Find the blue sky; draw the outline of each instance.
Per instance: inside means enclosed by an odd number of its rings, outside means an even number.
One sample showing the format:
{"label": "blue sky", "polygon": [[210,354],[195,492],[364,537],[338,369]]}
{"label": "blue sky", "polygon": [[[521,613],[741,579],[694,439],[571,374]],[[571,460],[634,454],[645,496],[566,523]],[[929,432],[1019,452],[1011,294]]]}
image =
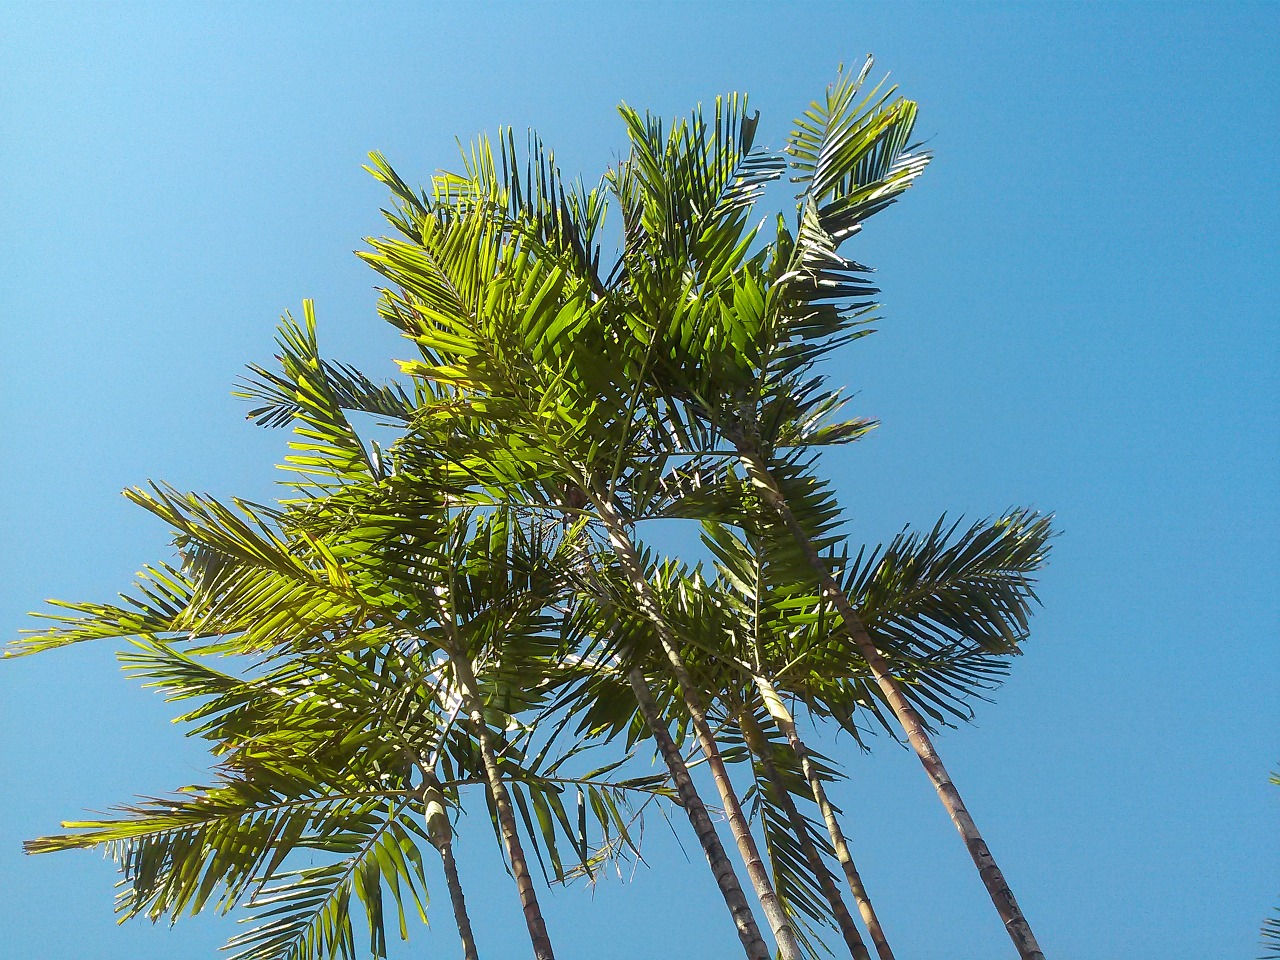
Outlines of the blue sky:
{"label": "blue sky", "polygon": [[[269,497],[284,436],[254,429],[228,390],[245,362],[269,359],[276,315],[315,297],[325,351],[381,374],[405,351],[374,316],[374,275],[350,253],[379,228],[383,192],[360,168],[367,150],[382,149],[412,181],[456,160],[455,139],[508,124],[537,127],[567,170],[596,174],[622,147],[619,100],[673,115],[731,88],[749,91],[769,143],[846,63],[872,52],[922,109],[918,128],[937,157],[921,183],[855,241],[855,256],[878,267],[886,305],[881,332],[838,356],[832,371],[884,425],[871,439],[830,458],[855,540],[878,540],[947,512],[981,517],[1018,503],[1056,512],[1060,529],[1028,652],[974,725],[941,736],[940,747],[1051,959],[1174,960],[1254,955],[1258,924],[1280,897],[1280,790],[1265,783],[1280,761],[1277,638],[1277,154],[1280,19],[1272,5],[700,4],[679,5],[8,5],[0,19],[0,387],[2,424],[0,626],[13,637],[43,598],[109,599],[142,563],[167,555],[165,532],[118,492],[151,477],[223,496]],[[0,667],[0,930],[0,956],[113,960],[210,956],[235,925],[228,918],[185,919],[174,928],[113,924],[110,866],[92,854],[23,858],[18,843],[86,810],[202,780],[205,758],[168,720],[171,708],[119,676],[111,648],[85,646]],[[884,741],[867,757],[831,743],[851,774],[836,798],[849,811],[862,869],[900,958],[1014,956],[957,838],[912,756]],[[630,881],[547,894],[549,925],[562,957],[734,956],[736,941],[702,864],[654,829],[648,870]],[[483,817],[471,816],[458,845],[485,958],[527,956],[517,907]],[[431,925],[404,956],[458,955],[440,887]]]}

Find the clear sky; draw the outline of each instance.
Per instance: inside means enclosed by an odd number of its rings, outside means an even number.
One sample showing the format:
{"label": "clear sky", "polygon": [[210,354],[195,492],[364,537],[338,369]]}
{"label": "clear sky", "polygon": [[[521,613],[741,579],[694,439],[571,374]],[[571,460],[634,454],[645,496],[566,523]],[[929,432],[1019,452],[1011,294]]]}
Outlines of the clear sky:
{"label": "clear sky", "polygon": [[[386,375],[405,350],[374,316],[374,275],[350,254],[378,225],[384,193],[360,168],[367,150],[382,149],[412,181],[456,160],[454,140],[506,123],[539,128],[568,170],[596,175],[622,148],[619,100],[673,115],[728,89],[747,90],[762,113],[761,139],[776,144],[837,68],[872,51],[922,109],[918,128],[937,157],[919,185],[854,242],[854,256],[877,266],[887,308],[880,333],[840,355],[833,375],[858,390],[858,412],[883,418],[876,436],[831,458],[854,539],[877,540],[946,511],[980,517],[1018,503],[1056,512],[1060,529],[1028,652],[974,725],[941,736],[940,746],[1051,960],[1181,960],[1254,956],[1259,923],[1280,897],[1280,790],[1265,781],[1280,762],[1277,565],[1277,174],[1280,16],[1275,5],[536,4],[532,5],[9,5],[0,14],[0,622],[9,638],[44,597],[107,599],[167,548],[165,530],[118,495],[147,477],[221,495],[269,498],[285,435],[253,429],[228,391],[243,362],[269,359],[276,315],[315,297],[325,351]],[[235,925],[229,918],[114,926],[110,866],[91,853],[24,858],[19,843],[87,810],[204,779],[205,757],[168,722],[171,708],[119,676],[111,647],[82,647],[0,666],[0,958],[135,960],[210,956]],[[914,757],[884,741],[866,758],[839,742],[851,779],[839,791],[866,878],[901,960],[1012,958],[997,917]],[[737,943],[705,869],[655,828],[649,869],[622,883],[546,894],[551,932],[562,958],[734,957]],[[527,957],[517,906],[484,816],[466,820],[458,847],[486,960]],[[402,956],[458,956],[442,886],[437,885],[432,924]]]}

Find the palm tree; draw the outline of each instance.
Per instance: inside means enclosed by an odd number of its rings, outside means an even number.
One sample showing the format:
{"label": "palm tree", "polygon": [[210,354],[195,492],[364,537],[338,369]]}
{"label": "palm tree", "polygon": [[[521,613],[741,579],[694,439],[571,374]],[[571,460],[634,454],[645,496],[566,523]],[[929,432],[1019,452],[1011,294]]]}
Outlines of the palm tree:
{"label": "palm tree", "polygon": [[1024,960],[1040,960],[1042,953],[1008,885],[933,746],[922,717],[910,701],[821,551],[839,540],[831,538],[832,517],[810,468],[811,445],[855,440],[872,425],[865,421],[828,422],[844,401],[813,373],[814,363],[841,343],[866,333],[876,291],[865,278],[868,269],[838,252],[842,242],[860,230],[864,220],[894,201],[921,173],[930,158],[909,146],[916,105],[879,86],[864,95],[862,88],[871,60],[856,76],[843,75],[798,121],[786,147],[793,181],[800,187],[795,232],[779,218],[775,239],[760,250],[738,216],[725,216],[714,201],[726,180],[713,174],[728,167],[734,184],[750,178],[748,143],[735,154],[719,131],[664,134],[660,124],[630,119],[632,154],[613,178],[628,221],[629,283],[643,287],[644,308],[626,316],[653,362],[648,370],[685,452],[706,453],[709,444],[739,460],[761,500],[777,514],[800,548],[825,600],[832,605],[959,830],[1007,930]]}
{"label": "palm tree", "polygon": [[[686,765],[668,727],[675,726],[683,739],[689,723],[676,707],[682,700],[678,686],[671,684],[669,667],[659,645],[651,620],[635,607],[634,594],[613,563],[613,583],[601,575],[609,571],[608,560],[600,560],[583,586],[579,603],[599,625],[594,631],[606,653],[595,652],[582,690],[570,690],[563,699],[583,715],[579,728],[611,739],[625,732],[630,743],[640,735],[636,717],[623,688],[629,684],[648,729],[652,732],[664,755],[682,767]],[[829,922],[825,911],[814,894],[830,875],[815,851],[807,855],[804,847],[812,832],[809,822],[789,805],[790,797],[778,797],[772,783],[764,785],[759,770],[752,770],[756,778],[752,818],[761,822],[765,843],[764,854],[778,899],[792,924],[801,947],[813,956],[818,953],[811,941],[809,921]],[[670,564],[653,577],[670,613],[671,589],[680,590],[687,579]],[[682,639],[707,632],[689,630],[685,624],[697,615],[680,612],[679,622]],[[716,716],[714,722],[719,740],[733,723],[733,718]],[[682,653],[691,664],[698,651],[686,644]],[[707,689],[700,675],[696,681],[701,689]],[[851,939],[860,943],[855,929]]]}
{"label": "palm tree", "polygon": [[[702,702],[648,578],[645,557],[631,535],[629,518],[643,489],[651,495],[661,476],[661,463],[645,462],[636,373],[607,320],[608,301],[596,298],[592,283],[573,276],[552,256],[539,258],[500,214],[512,195],[504,192],[498,205],[485,180],[438,176],[431,199],[417,196],[383,163],[375,169],[397,192],[407,209],[389,217],[408,240],[370,240],[375,250],[364,257],[399,289],[384,291],[380,311],[415,341],[422,359],[401,362],[401,369],[440,392],[433,410],[421,410],[407,448],[420,456],[414,469],[473,485],[469,497],[485,495],[503,503],[516,498],[528,509],[591,511],[645,615],[651,621],[719,793],[731,829],[784,960],[799,958],[800,947],[771,883],[719,751]],[[493,167],[492,155],[481,148],[478,162]],[[594,193],[578,201],[582,210],[592,210]]]}
{"label": "palm tree", "polygon": [[[457,564],[465,562],[468,546],[507,548],[512,526],[500,519],[488,530],[485,517],[474,541],[468,542],[473,519],[470,515],[451,516],[446,502],[434,491],[415,505],[416,513],[405,516],[406,503],[387,504],[385,485],[394,471],[367,453],[332,392],[322,392],[319,403],[298,392],[300,435],[306,442],[292,444],[310,456],[294,458],[296,466],[311,478],[320,473],[325,490],[336,480],[343,489],[318,504],[307,504],[296,525],[324,572],[325,585],[349,605],[353,620],[369,619],[377,629],[443,657],[462,710],[476,738],[496,818],[537,960],[553,960],[554,954],[523,849],[509,792],[502,783],[481,687],[474,666],[496,621],[506,631],[519,631],[522,626],[539,629],[538,611],[551,599],[532,582],[541,577],[544,592],[550,582],[545,570],[531,573],[518,585],[511,569],[487,565],[507,561],[486,555],[460,588]],[[285,356],[305,361],[285,382],[323,391],[326,385],[315,345],[314,316],[306,305],[306,331],[285,322],[281,338]],[[185,519],[183,508],[170,498],[163,504],[149,504],[180,530]],[[364,527],[342,528],[354,507]],[[361,582],[353,580],[347,567],[359,556]],[[342,539],[336,543],[325,543],[330,529],[339,529]],[[398,536],[394,555],[378,549]]]}
{"label": "palm tree", "polygon": [[[251,367],[253,376],[245,381],[240,395],[257,403],[249,415],[265,426],[279,426],[297,420],[306,443],[298,444],[304,455],[291,458],[294,468],[306,472],[308,481],[332,482],[331,462],[356,463],[355,474],[362,477],[373,465],[381,466],[384,457],[375,446],[366,466],[343,410],[358,410],[403,428],[429,410],[434,395],[421,384],[413,396],[397,386],[375,385],[355,369],[321,360],[315,341],[314,317],[307,303],[305,329],[289,320],[281,328],[279,361],[283,367],[279,373],[257,366]],[[628,676],[629,684],[662,754],[681,802],[704,851],[749,960],[765,960],[769,952],[727,857],[679,750],[674,747],[664,722],[649,708],[647,686],[643,674],[633,669]],[[398,481],[403,490],[413,484],[413,496],[434,502],[441,497],[437,464],[429,463],[424,475],[413,481],[402,469]],[[460,501],[460,491],[450,488],[444,499]],[[566,535],[565,544],[573,544],[573,538]],[[582,564],[570,563],[569,570]]]}
{"label": "palm tree", "polygon": [[[1044,559],[1050,530],[1047,520],[1020,511],[964,529],[940,522],[926,534],[903,533],[885,548],[870,549],[845,565],[844,589],[854,596],[917,708],[938,723],[972,718],[965,701],[981,694],[1003,673],[1003,663],[990,648],[1017,643],[1026,636],[1028,608],[1033,598],[1031,576]],[[826,796],[823,777],[782,698],[788,693],[818,716],[832,716],[857,739],[861,737],[855,717],[866,713],[891,730],[878,705],[873,679],[859,653],[833,625],[831,606],[818,595],[790,540],[766,512],[744,513],[741,507],[731,509],[742,532],[715,521],[704,521],[704,538],[719,572],[710,603],[688,620],[718,634],[731,648],[710,664],[740,663],[737,669],[720,668],[717,682],[734,702],[748,705],[756,696],[791,747],[826,824],[832,845],[880,956],[892,955],[850,854],[835,811]]]}
{"label": "palm tree", "polygon": [[[474,952],[444,807],[468,783],[483,783],[538,959],[553,957],[524,844],[560,879],[630,846],[625,796],[665,791],[656,781],[614,781],[620,760],[573,779],[559,765],[624,726],[654,737],[751,960],[769,953],[680,752],[685,728],[702,754],[783,960],[813,952],[801,920],[834,918],[854,958],[868,953],[825,863],[837,857],[881,960],[892,956],[823,785],[834,774],[798,735],[793,703],[857,733],[856,715],[896,722],[921,758],[1024,959],[1043,958],[1033,935],[931,743],[929,727],[967,716],[966,699],[996,678],[1025,635],[1030,573],[1043,560],[1047,522],[1021,511],[959,534],[942,526],[851,557],[838,530],[841,510],[816,471],[816,450],[863,436],[872,421],[834,419],[844,402],[813,370],[825,353],[868,332],[876,291],[839,246],[919,177],[929,157],[909,146],[916,105],[881,87],[863,92],[867,66],[838,80],[797,122],[784,154],[754,146],[757,121],[736,94],[671,126],[623,106],[631,150],[594,189],[566,183],[536,136],[522,160],[510,133],[474,144],[460,174],[442,173],[416,193],[376,154],[372,169],[397,200],[387,217],[400,237],[374,240],[364,258],[389,282],[378,308],[418,349],[401,367],[412,386],[382,385],[318,356],[311,305],[281,328],[281,371],[254,368],[243,389],[262,425],[295,425],[288,466],[297,496],[269,509],[155,488],[128,494],[175,529],[183,566],[147,568],[139,595],[120,605],[74,604],[61,625],[18,648],[24,652],[100,636],[260,658],[263,675],[308,669],[300,715],[231,710],[236,729],[208,714],[235,760],[224,783],[168,805],[145,804],[39,848],[116,843],[133,887],[126,909],[160,915],[205,903],[217,888],[226,907],[247,896],[264,909],[262,926],[236,939],[248,958],[349,948],[351,895],[363,902],[375,953],[382,942],[382,891],[410,881],[418,836],[440,851],[465,951]],[[639,537],[639,522],[664,516],[701,520],[718,567],[714,581],[656,558]],[[769,242],[747,221],[765,186],[789,170],[800,191],[794,229],[780,217]],[[298,746],[319,729],[353,755],[353,771],[305,766]],[[346,414],[354,409],[396,422],[404,434],[389,451],[361,440]],[[340,865],[301,871],[266,887],[300,843],[341,856]],[[746,796],[766,843],[763,857],[727,764],[749,759],[754,785]],[[369,711],[307,726],[350,683]],[[566,749],[557,740],[574,716],[604,717],[619,689],[630,701],[623,714],[578,728],[583,737]],[[623,215],[620,256],[602,267],[604,210],[612,201]],[[566,789],[595,814],[596,848],[563,808]],[[349,664],[396,681],[376,696]],[[555,839],[571,842],[577,866],[565,869]],[[829,840],[800,806],[815,803]]]}
{"label": "palm tree", "polygon": [[[721,483],[696,509],[733,518],[741,532],[716,521],[704,520],[704,538],[718,573],[710,584],[697,575],[680,577],[663,601],[686,642],[686,656],[704,689],[715,690],[762,772],[760,788],[769,793],[792,828],[790,844],[765,822],[770,858],[781,845],[782,860],[807,861],[814,893],[826,899],[853,955],[866,950],[824,875],[826,871],[805,824],[786,790],[788,775],[809,787],[879,955],[892,954],[854,864],[823,783],[833,775],[802,741],[782,697],[788,693],[818,716],[834,716],[856,739],[863,737],[855,717],[866,714],[891,729],[876,700],[874,684],[859,654],[831,627],[834,614],[813,589],[804,561],[772,515],[745,503],[749,490]],[[937,724],[973,716],[964,701],[981,694],[1003,673],[1003,662],[985,649],[996,639],[1025,637],[1032,574],[1043,559],[1049,524],[1033,515],[1016,513],[963,530],[940,523],[926,534],[903,533],[890,544],[846,562],[846,585],[893,656],[895,672],[908,681],[907,692]],[[784,733],[791,749],[769,742],[766,729],[771,723]],[[791,752],[796,774],[779,772],[780,751]],[[774,871],[779,894],[794,884]],[[757,719],[757,704],[768,708]]]}
{"label": "palm tree", "polygon": [[[315,349],[314,320],[308,303],[305,328],[287,320],[281,330],[285,373],[270,383],[294,385],[288,404],[261,415],[284,413],[300,422],[289,466],[305,476],[294,485],[310,494],[272,511],[155,489],[128,494],[175,529],[184,566],[146,568],[137,594],[122,605],[69,604],[57,627],[21,642],[13,653],[27,653],[88,639],[137,636],[144,652],[129,663],[168,688],[175,699],[212,698],[189,716],[223,755],[224,782],[185,798],[127,807],[123,820],[74,823],[82,832],[33,842],[33,852],[105,844],[117,849],[131,887],[121,909],[154,917],[202,908],[219,886],[223,910],[245,899],[262,908],[262,924],[232,941],[245,958],[328,956],[351,945],[351,894],[363,903],[374,953],[385,943],[382,886],[394,893],[403,932],[402,881],[418,902],[421,864],[414,836],[438,843],[464,943],[470,933],[447,833],[441,830],[437,791],[484,783],[517,884],[536,956],[551,956],[513,809],[514,795],[540,860],[543,849],[563,877],[556,835],[569,838],[583,870],[593,868],[584,819],[573,825],[559,795],[570,788],[598,823],[606,850],[618,835],[628,847],[627,794],[662,790],[652,778],[620,782],[602,779],[618,762],[578,778],[561,775],[550,740],[529,760],[523,742],[534,734],[510,715],[536,705],[541,692],[527,682],[562,644],[543,608],[556,588],[555,562],[541,542],[498,513],[479,517],[424,504],[387,503],[385,486],[394,480],[395,462],[366,452],[334,395],[357,389],[395,401],[394,390],[379,395],[347,370],[336,387]],[[204,642],[202,653],[251,656],[270,669],[253,680],[222,673],[157,638]],[[279,873],[291,850],[324,849],[344,857],[324,867]],[[410,787],[413,767],[423,770],[423,784]]]}
{"label": "palm tree", "polygon": [[[248,678],[209,664],[210,655],[226,659],[213,645],[186,651],[157,639],[137,640],[123,659],[127,672],[164,691],[168,700],[200,700],[199,705],[180,718],[209,743],[219,762],[216,785],[186,788],[173,798],[125,806],[121,818],[63,824],[76,832],[29,842],[32,853],[103,846],[117,857],[128,885],[118,907],[125,916],[175,916],[213,906],[223,912],[242,902],[257,913],[252,928],[229,944],[244,958],[334,957],[355,942],[351,903],[360,901],[365,915],[371,952],[383,955],[390,922],[406,937],[406,904],[425,920],[426,886],[420,842],[426,839],[439,847],[465,951],[475,952],[451,849],[451,828],[436,804],[459,803],[461,789],[486,780],[475,740],[446,714],[436,699],[438,677],[424,677],[415,663],[367,649],[353,655],[290,657]],[[504,741],[503,782],[527,803],[544,804],[566,787],[587,791],[593,804],[626,806],[628,793],[655,789],[650,782],[602,783],[592,777],[571,778],[518,762],[520,751]],[[300,850],[337,855],[333,862],[301,870],[289,868],[289,857]],[[432,762],[440,775],[412,784],[413,767]],[[405,759],[433,741],[432,758]],[[550,823],[542,843],[555,846]],[[388,913],[385,892],[393,894],[394,910]],[[587,839],[570,836],[575,849]]]}
{"label": "palm tree", "polygon": [[[801,782],[783,758],[756,749],[757,743],[748,735],[746,745],[753,762],[753,818],[760,823],[765,839],[765,854],[779,900],[794,926],[803,948],[814,954],[809,938],[800,928],[813,932],[808,922],[835,922],[854,956],[866,951],[823,862],[811,821],[798,812],[791,795]],[[719,703],[713,723],[734,745],[724,759],[747,759],[738,755],[744,729],[740,683],[753,675],[747,660],[750,643],[725,643],[724,636],[744,634],[735,625],[750,620],[751,614],[735,605],[733,595],[712,590],[699,576],[668,562],[653,577],[665,611],[684,643],[682,653],[700,689],[711,692]],[[620,572],[611,581],[601,575],[609,564],[598,560],[592,579],[583,586],[600,619],[609,621],[614,655],[635,665],[626,672],[662,674],[665,657],[659,649],[650,620],[635,606],[634,595]],[[583,726],[612,735],[634,728],[634,720],[609,676],[623,672],[611,662],[602,667],[597,660],[592,687],[579,697],[586,715]],[[661,700],[668,706],[681,698],[661,679]]]}
{"label": "palm tree", "polygon": [[[828,423],[842,401],[810,373],[816,361],[840,343],[862,334],[873,305],[865,268],[837,253],[839,244],[911,184],[929,160],[908,146],[916,106],[887,89],[860,93],[870,63],[856,77],[844,76],[799,121],[789,143],[790,167],[801,189],[796,233],[779,220],[776,240],[759,250],[745,212],[785,165],[782,156],[752,148],[755,125],[739,98],[718,101],[713,123],[696,115],[666,131],[662,123],[624,107],[632,151],[596,191],[566,186],[536,139],[522,183],[511,140],[501,141],[498,161],[484,140],[472,149],[464,174],[437,176],[431,194],[417,195],[378,157],[374,169],[402,202],[390,218],[405,240],[376,240],[366,259],[399,289],[384,291],[382,313],[419,346],[421,359],[402,363],[402,369],[439,391],[439,429],[425,445],[450,446],[467,480],[506,498],[516,487],[528,502],[552,509],[588,509],[599,521],[645,615],[651,620],[704,750],[761,901],[786,954],[796,949],[714,745],[703,704],[631,533],[631,523],[667,506],[656,488],[671,478],[670,465],[687,480],[707,458],[733,457],[744,467],[758,495],[792,535],[823,597],[855,645],[883,699],[916,749],[962,834],[1015,943],[1026,958],[1040,955],[1034,937],[934,750],[924,720],[863,625],[823,550],[836,545],[834,512],[808,464],[810,446],[856,439],[872,425],[864,420]],[[623,210],[624,247],[616,265],[602,274],[598,236],[607,191]]]}

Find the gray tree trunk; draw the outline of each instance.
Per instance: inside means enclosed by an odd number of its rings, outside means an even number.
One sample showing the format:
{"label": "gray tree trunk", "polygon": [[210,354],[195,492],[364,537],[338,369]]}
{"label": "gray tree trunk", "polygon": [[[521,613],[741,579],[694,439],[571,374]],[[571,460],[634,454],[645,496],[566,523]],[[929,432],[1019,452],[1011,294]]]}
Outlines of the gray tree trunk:
{"label": "gray tree trunk", "polygon": [[839,929],[854,960],[870,960],[870,955],[827,867],[811,838],[804,820],[791,797],[772,757],[771,746],[746,707],[740,712],[739,719],[747,745],[759,760],[767,782],[772,786],[775,798],[791,822],[797,839],[813,874],[818,880]]}
{"label": "gray tree trunk", "polygon": [[643,675],[638,668],[633,668],[627,676],[640,708],[654,735],[661,753],[673,777],[680,800],[697,836],[733,919],[747,956],[753,960],[771,960],[769,948],[761,936],[757,923],[740,885],[732,864],[726,854],[679,749],[674,742]]}
{"label": "gray tree trunk", "polygon": [[822,594],[840,614],[849,635],[867,662],[873,676],[902,727],[966,846],[985,886],[1022,960],[1045,960],[1037,941],[1008,884],[936,751],[919,715],[904,695],[892,673],[892,669],[870,637],[848,598],[835,580],[792,511],[766,464],[757,457],[742,453],[742,460],[760,495],[778,514],[795,539],[818,578]]}
{"label": "gray tree trunk", "polygon": [[770,715],[783,733],[797,757],[827,826],[832,844],[860,913],[865,923],[880,960],[894,960],[894,956],[853,859],[833,808],[826,796],[825,789],[810,758],[807,747],[800,738],[795,724],[773,685],[767,678],[758,675],[755,680]]}

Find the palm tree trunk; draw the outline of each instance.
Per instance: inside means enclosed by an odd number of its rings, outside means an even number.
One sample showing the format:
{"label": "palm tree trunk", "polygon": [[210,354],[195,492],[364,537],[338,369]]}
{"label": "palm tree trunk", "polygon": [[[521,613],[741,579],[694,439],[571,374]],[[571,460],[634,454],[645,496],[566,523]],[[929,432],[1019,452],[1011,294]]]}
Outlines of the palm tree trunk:
{"label": "palm tree trunk", "polygon": [[854,960],[870,960],[869,953],[830,872],[810,836],[809,831],[779,773],[771,752],[771,745],[757,724],[749,709],[744,707],[739,713],[739,722],[749,749],[759,760],[767,782],[772,786],[776,801],[782,808],[789,820],[814,877],[818,879],[838,927]]}
{"label": "palm tree trunk", "polygon": [[500,831],[517,887],[526,923],[534,951],[535,960],[554,960],[554,954],[519,837],[511,800],[501,777],[489,730],[483,716],[482,705],[476,693],[478,685],[470,663],[462,651],[451,651],[450,659],[463,701],[481,749],[487,783],[497,814]]}
{"label": "palm tree trunk", "polygon": [[865,923],[880,960],[894,960],[893,954],[851,855],[834,810],[827,798],[823,784],[811,760],[807,747],[800,738],[795,724],[773,685],[766,677],[756,676],[755,681],[770,715],[783,733],[797,757],[827,826],[832,844],[860,913]]}
{"label": "palm tree trunk", "polygon": [[761,936],[754,916],[742,890],[732,864],[727,856],[680,752],[673,740],[640,668],[633,668],[628,674],[628,679],[643,715],[648,723],[675,783],[678,795],[702,848],[733,919],[747,956],[751,960],[771,960],[769,948]]}
{"label": "palm tree trunk", "polygon": [[478,955],[453,852],[451,842],[444,842],[439,848],[453,911],[463,948],[464,960],[478,960]]}
{"label": "palm tree trunk", "polygon": [[424,805],[424,818],[428,839],[440,854],[455,919],[464,951],[464,960],[478,960],[477,954],[462,887],[452,849],[453,830],[445,809],[444,799],[434,774],[428,774],[424,769],[424,779],[422,793]]}
{"label": "palm tree trunk", "polygon": [[609,536],[611,544],[637,597],[641,610],[653,626],[669,662],[718,791],[735,839],[760,903],[776,939],[781,960],[801,960],[801,951],[793,929],[774,890],[720,754],[693,681],[653,590],[646,577],[643,565],[619,515],[608,500],[592,492],[587,493]]}
{"label": "palm tree trunk", "polygon": [[740,450],[740,456],[760,495],[778,514],[791,533],[818,578],[823,596],[830,601],[841,616],[847,631],[867,662],[872,674],[912,745],[951,819],[960,833],[983,882],[1022,960],[1044,960],[1044,956],[1009,886],[937,753],[918,713],[905,697],[888,664],[871,639],[848,598],[818,554],[806,532],[795,517],[766,464],[758,457]]}

